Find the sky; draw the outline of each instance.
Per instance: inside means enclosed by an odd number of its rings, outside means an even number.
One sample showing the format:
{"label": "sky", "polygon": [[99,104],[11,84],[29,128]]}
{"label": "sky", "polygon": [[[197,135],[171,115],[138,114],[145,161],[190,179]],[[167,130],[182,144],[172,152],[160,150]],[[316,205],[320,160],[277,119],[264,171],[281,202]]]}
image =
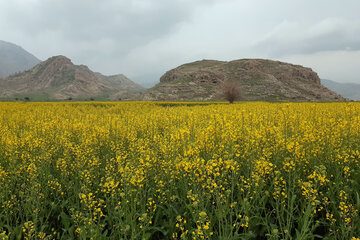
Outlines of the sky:
{"label": "sky", "polygon": [[318,73],[321,78],[342,82],[351,82],[360,83],[360,0],[197,0],[10,0],[0,0],[0,39],[19,45],[42,60],[57,55],[67,56],[76,64],[84,64],[94,71],[109,75],[123,73],[131,79],[147,87],[154,85],[165,72],[184,63],[205,59],[212,59],[228,61],[245,58],[261,58],[279,60],[309,67]]}

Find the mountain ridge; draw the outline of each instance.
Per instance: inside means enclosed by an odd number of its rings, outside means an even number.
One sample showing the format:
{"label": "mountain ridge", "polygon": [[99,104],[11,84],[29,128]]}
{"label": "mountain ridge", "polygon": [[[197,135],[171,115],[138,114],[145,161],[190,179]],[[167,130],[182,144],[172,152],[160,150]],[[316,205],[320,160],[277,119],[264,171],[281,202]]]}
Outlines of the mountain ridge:
{"label": "mountain ridge", "polygon": [[231,61],[204,60],[183,64],[167,72],[160,78],[160,82],[152,88],[145,91],[142,96],[142,100],[158,100],[177,101],[192,100],[196,101],[211,100],[221,100],[218,93],[221,85],[224,81],[233,81],[238,83],[243,91],[243,100],[256,101],[345,101],[343,97],[321,85],[321,81],[317,74],[312,69],[297,65],[283,62],[264,59],[240,59]]}
{"label": "mountain ridge", "polygon": [[22,48],[22,47],[12,43],[0,40],[0,78],[4,78],[16,73],[24,71],[30,69],[41,61],[33,55]]}
{"label": "mountain ridge", "polygon": [[360,84],[356,83],[342,83],[326,79],[321,79],[322,84],[333,91],[334,91],[351,100],[358,101],[360,101]]}
{"label": "mountain ridge", "polygon": [[9,98],[19,96],[31,95],[33,98],[46,99],[52,99],[56,100],[98,98],[108,100],[113,100],[121,98],[129,98],[133,97],[143,90],[141,86],[133,82],[122,74],[109,76],[105,76],[100,73],[92,72],[86,65],[74,65],[69,58],[60,55],[52,57],[40,63],[31,69],[21,73],[15,74],[7,78],[0,80],[0,98]]}

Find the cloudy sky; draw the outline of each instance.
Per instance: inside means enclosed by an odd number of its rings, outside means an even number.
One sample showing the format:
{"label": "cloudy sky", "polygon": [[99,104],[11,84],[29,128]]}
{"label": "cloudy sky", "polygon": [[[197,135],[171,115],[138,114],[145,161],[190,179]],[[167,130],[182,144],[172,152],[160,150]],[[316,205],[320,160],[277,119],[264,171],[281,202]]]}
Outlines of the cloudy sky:
{"label": "cloudy sky", "polygon": [[280,60],[303,65],[312,68],[319,73],[320,77],[342,82],[360,82],[360,0],[201,0],[0,0],[0,39],[20,45],[43,61],[54,55],[64,55],[72,59],[73,63],[88,65],[92,70],[107,74],[123,73],[135,81],[149,87],[159,81],[159,77],[166,71],[184,63],[204,59],[232,60],[243,58],[263,58]]}

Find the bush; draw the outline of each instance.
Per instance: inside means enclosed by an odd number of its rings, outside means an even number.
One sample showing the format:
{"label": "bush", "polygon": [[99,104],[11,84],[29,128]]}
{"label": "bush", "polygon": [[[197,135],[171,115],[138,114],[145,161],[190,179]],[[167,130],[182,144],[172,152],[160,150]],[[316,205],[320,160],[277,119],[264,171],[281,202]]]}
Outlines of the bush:
{"label": "bush", "polygon": [[226,81],[222,84],[221,89],[221,97],[228,101],[230,102],[228,103],[232,103],[236,100],[237,100],[241,99],[242,95],[241,89],[239,84],[233,81]]}

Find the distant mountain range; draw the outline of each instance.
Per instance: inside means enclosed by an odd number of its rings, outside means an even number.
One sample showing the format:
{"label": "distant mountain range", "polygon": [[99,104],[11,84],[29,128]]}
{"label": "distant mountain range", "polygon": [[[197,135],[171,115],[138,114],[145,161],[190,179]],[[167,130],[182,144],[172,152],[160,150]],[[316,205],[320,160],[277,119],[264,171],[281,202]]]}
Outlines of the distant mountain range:
{"label": "distant mountain range", "polygon": [[193,101],[221,100],[219,93],[222,83],[229,81],[236,82],[242,89],[242,99],[252,101],[345,101],[343,97],[354,100],[360,100],[360,84],[345,84],[327,80],[320,80],[317,74],[309,68],[282,62],[260,59],[242,59],[228,62],[212,60],[203,60],[182,65],[165,73],[160,79],[160,83],[153,87],[146,90],[123,75],[106,76],[92,71],[85,65],[75,65],[66,56],[54,56],[43,62],[17,45],[0,40],[0,99],[57,100],[122,100],[126,99],[139,100]]}
{"label": "distant mountain range", "polygon": [[18,99],[28,98],[32,100],[51,100],[57,99],[59,100],[74,99],[84,100],[82,99],[105,100],[119,100],[133,98],[144,90],[144,88],[133,82],[124,75],[105,76],[99,73],[92,72],[87,66],[81,65],[74,65],[71,60],[63,56],[56,56],[42,62],[31,69],[21,73],[13,75],[7,78],[0,79],[0,98],[7,99],[19,98]]}
{"label": "distant mountain range", "polygon": [[243,100],[256,101],[345,101],[343,97],[336,93],[321,85],[319,77],[312,69],[287,63],[276,61],[260,59],[243,59],[228,62],[211,60],[203,60],[182,65],[165,73],[160,79],[160,83],[153,87],[145,91],[141,98],[145,100],[187,101],[220,100],[218,92],[223,82],[228,81],[236,82],[241,88],[243,92]]}
{"label": "distant mountain range", "polygon": [[12,74],[24,71],[29,69],[40,63],[40,60],[20,47],[14,44],[0,40],[0,77],[6,77]]}
{"label": "distant mountain range", "polygon": [[322,84],[331,90],[336,92],[343,96],[343,97],[347,98],[351,100],[360,101],[360,84],[352,83],[341,83],[330,80],[325,79],[321,79]]}

